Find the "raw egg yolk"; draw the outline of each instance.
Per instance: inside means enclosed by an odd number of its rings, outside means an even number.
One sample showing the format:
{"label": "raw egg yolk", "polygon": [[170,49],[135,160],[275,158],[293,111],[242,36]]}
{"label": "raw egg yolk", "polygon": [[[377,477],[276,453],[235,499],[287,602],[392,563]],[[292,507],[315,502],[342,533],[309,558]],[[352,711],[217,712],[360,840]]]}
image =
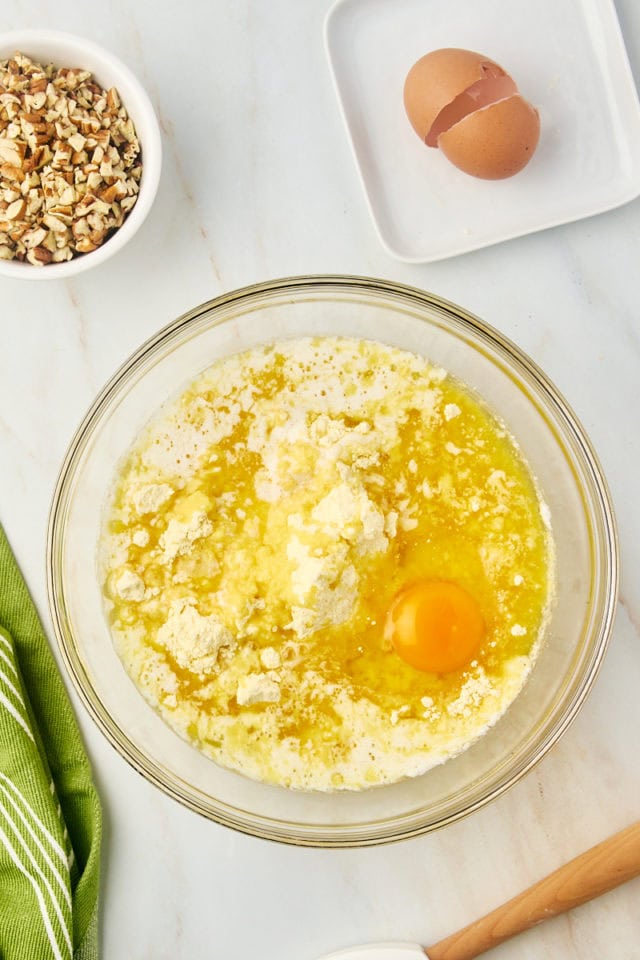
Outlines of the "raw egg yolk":
{"label": "raw egg yolk", "polygon": [[477,602],[465,589],[453,582],[434,580],[420,580],[403,589],[395,598],[388,612],[385,628],[385,638],[390,639],[398,655],[406,662],[415,668],[426,672],[447,673],[462,668],[470,662],[482,642],[485,632],[485,625]]}

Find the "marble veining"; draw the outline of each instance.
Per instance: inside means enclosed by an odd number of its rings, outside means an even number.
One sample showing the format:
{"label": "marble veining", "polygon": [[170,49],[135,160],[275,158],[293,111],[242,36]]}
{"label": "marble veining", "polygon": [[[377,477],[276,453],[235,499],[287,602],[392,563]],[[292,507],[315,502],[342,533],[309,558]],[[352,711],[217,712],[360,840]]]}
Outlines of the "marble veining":
{"label": "marble veining", "polygon": [[[195,816],[144,781],[109,746],[72,693],[106,808],[102,940],[104,960],[180,960],[203,956],[233,960],[310,960],[350,944],[388,939],[433,942],[509,897],[580,851],[640,817],[640,697],[640,433],[637,422],[640,346],[637,273],[640,260],[640,200],[604,214],[439,263],[412,266],[392,260],[377,242],[342,126],[324,58],[321,29],[329,0],[272,0],[269,4],[196,0],[168,7],[154,1],[6,0],[0,5],[0,31],[37,26],[71,30],[97,40],[125,60],[144,83],[162,120],[165,162],[158,198],[149,218],[125,251],[98,268],[65,283],[33,284],[0,279],[0,516],[48,628],[44,557],[49,502],[65,449],[96,392],[138,345],[182,312],[219,293],[252,282],[305,272],[361,273],[408,282],[462,304],[504,332],[543,367],[584,422],[610,483],[619,525],[622,565],[621,602],[610,649],[593,690],[573,724],[550,754],[513,789],[469,818],[434,834],[391,846],[341,851],[295,849],[242,836]],[[635,960],[640,939],[639,880],[494,951],[497,959]],[[632,0],[616,0],[634,75],[640,77],[640,7]]]}

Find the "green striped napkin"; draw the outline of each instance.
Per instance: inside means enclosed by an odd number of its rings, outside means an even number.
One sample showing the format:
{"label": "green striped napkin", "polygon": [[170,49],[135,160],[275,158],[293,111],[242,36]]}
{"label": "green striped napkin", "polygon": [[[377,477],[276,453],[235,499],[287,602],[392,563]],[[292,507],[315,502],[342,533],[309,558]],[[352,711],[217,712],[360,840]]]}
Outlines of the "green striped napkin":
{"label": "green striped napkin", "polygon": [[98,958],[98,905],[101,808],[74,714],[42,627],[3,530],[0,525],[0,960],[94,960]]}

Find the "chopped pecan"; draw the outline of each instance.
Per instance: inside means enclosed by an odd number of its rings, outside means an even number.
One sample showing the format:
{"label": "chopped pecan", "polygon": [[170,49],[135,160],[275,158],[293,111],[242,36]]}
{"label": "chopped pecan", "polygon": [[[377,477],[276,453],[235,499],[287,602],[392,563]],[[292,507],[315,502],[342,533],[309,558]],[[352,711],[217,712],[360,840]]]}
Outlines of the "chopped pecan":
{"label": "chopped pecan", "polygon": [[102,89],[86,69],[39,65],[20,53],[0,63],[0,259],[16,259],[39,265],[62,261],[95,249],[120,227],[137,200],[142,170],[137,134],[115,88]]}

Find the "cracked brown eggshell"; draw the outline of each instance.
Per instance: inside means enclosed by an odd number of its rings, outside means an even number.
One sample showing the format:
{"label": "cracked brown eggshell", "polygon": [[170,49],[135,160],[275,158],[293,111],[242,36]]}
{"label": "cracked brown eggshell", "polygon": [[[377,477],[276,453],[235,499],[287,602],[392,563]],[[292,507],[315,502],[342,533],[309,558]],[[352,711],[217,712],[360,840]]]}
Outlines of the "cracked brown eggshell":
{"label": "cracked brown eggshell", "polygon": [[515,81],[499,64],[480,53],[457,48],[443,48],[427,54],[418,60],[409,71],[404,86],[404,104],[408,119],[421,140],[431,147],[439,147],[453,164],[468,174],[485,179],[502,179],[514,175],[528,163],[538,143],[540,130],[538,111],[520,95]]}
{"label": "cracked brown eggshell", "polygon": [[410,69],[405,81],[404,90],[404,104],[408,118],[419,137],[425,140],[438,114],[461,93],[482,78],[488,66],[494,68],[504,74],[506,73],[498,64],[479,53],[457,48],[444,48],[430,52],[419,59]]}
{"label": "cracked brown eggshell", "polygon": [[438,145],[447,158],[458,168],[475,177],[492,180],[508,178],[522,170],[529,161],[538,143],[540,127],[538,112],[518,94],[472,112],[438,137]]}

